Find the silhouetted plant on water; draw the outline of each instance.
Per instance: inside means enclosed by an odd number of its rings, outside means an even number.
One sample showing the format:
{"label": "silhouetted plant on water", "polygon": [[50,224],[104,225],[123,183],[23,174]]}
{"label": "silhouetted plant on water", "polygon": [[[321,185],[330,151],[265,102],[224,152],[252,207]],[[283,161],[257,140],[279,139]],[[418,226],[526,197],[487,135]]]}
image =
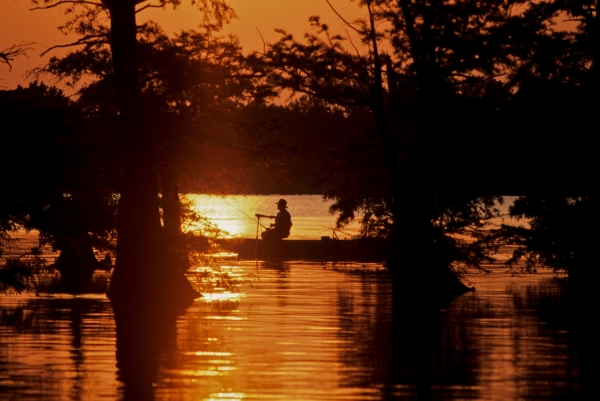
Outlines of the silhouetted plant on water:
{"label": "silhouetted plant on water", "polygon": [[[565,159],[562,148],[556,147],[556,157],[547,157],[545,127],[555,130],[559,123],[569,124],[557,108],[560,95],[550,88],[568,88],[569,98],[581,105],[575,136],[590,139],[595,103],[586,100],[595,97],[594,58],[598,51],[588,45],[594,34],[595,7],[589,3],[554,2],[542,3],[517,0],[502,2],[481,2],[400,0],[366,0],[357,2],[365,12],[365,18],[346,23],[347,29],[360,39],[360,48],[348,38],[332,34],[329,26],[316,17],[309,18],[316,33],[306,34],[302,41],[281,30],[282,38],[268,47],[263,59],[271,69],[270,80],[274,85],[304,93],[343,108],[347,114],[361,113],[371,122],[363,127],[362,135],[353,136],[344,149],[349,156],[333,167],[340,169],[325,189],[326,196],[335,201],[333,211],[338,212],[342,224],[354,218],[358,210],[363,213],[363,233],[386,235],[394,240],[394,266],[405,265],[410,271],[415,264],[444,265],[451,261],[472,264],[488,260],[495,246],[493,236],[486,239],[481,227],[494,215],[493,204],[500,199],[491,195],[518,188],[526,192],[534,185],[551,185],[557,177],[564,186],[590,175],[573,176],[574,169],[562,162],[556,170],[552,167],[557,160],[572,160],[579,166],[589,165],[591,157]],[[507,163],[511,176],[495,178],[504,173],[486,155],[497,150],[497,135],[509,135],[508,144],[528,142],[528,153]],[[555,27],[557,18],[570,15],[577,25],[576,33]],[[464,234],[475,221],[472,241],[457,240],[459,233]],[[517,152],[502,144],[498,157]],[[572,141],[569,145],[589,153],[587,148]],[[551,93],[553,101],[543,100]],[[429,277],[424,268],[421,278]],[[552,168],[553,174],[547,174],[546,168]],[[538,161],[546,163],[541,170]],[[537,93],[544,86],[548,91]]]}
{"label": "silhouetted plant on water", "polygon": [[25,88],[0,92],[0,117],[6,124],[3,137],[5,149],[10,149],[0,161],[0,167],[13,172],[7,175],[4,182],[5,193],[0,201],[0,219],[5,236],[19,228],[29,231],[37,229],[40,233],[40,246],[48,245],[56,252],[60,252],[58,259],[51,267],[60,270],[64,281],[80,282],[82,286],[101,265],[96,259],[94,250],[111,250],[116,218],[115,179],[104,173],[111,170],[101,155],[106,142],[95,140],[95,128],[77,106],[58,90],[36,82]]}
{"label": "silhouetted plant on water", "polygon": [[553,196],[526,196],[518,198],[510,209],[511,217],[524,220],[524,224],[516,226],[512,225],[503,225],[500,231],[502,240],[516,247],[507,263],[511,266],[520,265],[523,272],[534,272],[540,267],[549,267],[558,272],[568,273],[570,277],[575,279],[584,272],[579,269],[590,269],[594,261],[592,254],[593,244],[597,229],[593,223],[597,210],[597,202],[593,196],[585,196],[573,197],[555,195]]}
{"label": "silhouetted plant on water", "polygon": [[12,292],[20,293],[25,291],[38,293],[40,281],[51,275],[55,271],[52,267],[48,265],[46,259],[42,257],[40,250],[36,247],[32,248],[28,252],[15,257],[4,258],[2,253],[4,244],[17,242],[1,232],[0,230],[0,293],[8,294]]}
{"label": "silhouetted plant on water", "polygon": [[[0,220],[1,244],[10,241],[10,233],[20,228],[39,231],[40,246],[48,246],[60,256],[47,268],[60,270],[62,278],[62,291],[77,292],[84,291],[95,269],[109,270],[112,266],[110,259],[98,261],[96,255],[99,251],[114,254],[114,245],[117,238],[116,227],[117,203],[119,198],[121,165],[118,148],[107,151],[114,139],[112,131],[101,125],[105,117],[93,113],[83,114],[80,109],[89,110],[91,102],[87,100],[76,103],[68,99],[58,89],[35,83],[26,88],[0,92],[0,115],[7,125],[4,144],[11,152],[0,161],[0,165],[17,173],[7,175],[4,183],[5,195],[0,200]],[[177,257],[187,258],[188,254],[204,253],[209,245],[208,238],[218,235],[215,229],[204,221],[199,232],[182,233],[178,238],[164,239],[177,262]],[[39,271],[28,274],[12,269],[24,279],[37,276]],[[190,212],[177,218],[193,218]],[[189,267],[188,261],[180,260],[182,266]],[[201,217],[195,216],[197,222]]]}
{"label": "silhouetted plant on water", "polygon": [[[365,122],[346,145],[354,152],[337,158],[338,174],[329,174],[329,178],[344,178],[331,185],[325,194],[334,200],[343,220],[353,218],[356,211],[365,212],[365,234],[387,235],[400,245],[393,264],[405,260],[409,270],[425,256],[425,265],[435,266],[443,276],[449,260],[466,261],[485,260],[488,254],[475,248],[484,244],[476,238],[469,252],[456,251],[461,242],[452,238],[475,220],[486,221],[494,200],[488,187],[477,181],[489,181],[487,175],[469,173],[475,166],[492,165],[485,157],[485,146],[473,156],[468,145],[483,139],[490,124],[480,114],[498,122],[532,99],[526,89],[536,90],[538,80],[561,84],[562,72],[575,72],[585,78],[571,88],[575,94],[586,93],[579,88],[595,88],[594,34],[594,11],[561,2],[539,4],[520,0],[503,2],[409,1],[366,0],[358,2],[364,9],[367,17],[347,25],[359,36],[363,52],[334,34],[317,16],[310,19],[317,32],[302,43],[282,31],[282,39],[268,47],[265,55],[255,55],[254,61],[262,61],[271,69],[270,84],[316,96],[349,116],[363,116]],[[161,179],[171,176],[170,142],[157,142],[155,121],[144,112],[146,105],[166,125],[157,129],[164,131],[180,123],[169,117],[189,110],[186,97],[191,95],[177,86],[190,81],[172,81],[173,74],[161,63],[161,56],[172,56],[173,65],[189,66],[179,52],[194,34],[171,41],[150,24],[138,32],[135,26],[136,3],[132,1],[115,2],[73,2],[69,11],[83,11],[65,26],[83,35],[78,43],[90,49],[103,47],[103,52],[73,53],[64,66],[80,75],[83,55],[93,60],[91,71],[114,92],[113,113],[120,119],[127,174],[120,206],[120,257],[125,268],[117,268],[114,283],[136,283],[135,277],[145,273],[138,265],[153,266],[150,276],[159,278],[164,271],[159,266],[166,258],[161,230],[156,170],[162,170]],[[556,35],[548,28],[561,9],[580,20],[578,33]],[[213,18],[216,28],[234,14],[222,1],[198,1]],[[546,49],[536,58],[536,46],[551,37],[562,53],[548,62]],[[163,218],[177,222],[177,213],[168,213],[168,198],[177,206],[176,196],[164,196]],[[515,108],[506,112],[506,102],[520,97]],[[163,193],[177,194],[172,185],[163,184]],[[513,7],[523,4],[531,6],[519,15]],[[33,3],[57,5],[61,0],[40,0]],[[154,62],[143,63],[144,49]],[[184,286],[179,274],[168,278]],[[360,154],[355,168],[349,159]],[[178,5],[181,1],[165,1],[160,3]],[[96,18],[104,13],[109,17],[105,20]],[[537,117],[548,114],[543,107]],[[565,70],[547,67],[568,66]],[[534,37],[541,41],[529,42]]]}
{"label": "silhouetted plant on water", "polygon": [[210,263],[214,260],[213,254],[223,251],[217,241],[219,239],[228,236],[229,234],[212,223],[205,217],[193,210],[193,206],[191,202],[183,197],[179,202],[181,208],[180,213],[181,222],[179,232],[168,236],[165,240],[173,257],[178,263],[177,267],[182,271],[186,271],[192,266]]}
{"label": "silhouetted plant on water", "polygon": [[519,145],[522,155],[521,160],[507,160],[507,165],[524,184],[517,184],[518,193],[529,194],[518,199],[510,210],[511,217],[523,220],[523,224],[503,226],[497,234],[500,239],[516,247],[508,263],[515,272],[534,272],[540,267],[548,267],[568,275],[575,283],[591,285],[588,274],[593,270],[596,229],[593,223],[597,208],[596,186],[598,166],[595,141],[597,128],[598,84],[596,64],[598,55],[597,2],[592,0],[576,1],[528,2],[528,7],[507,30],[516,38],[524,38],[506,49],[517,62],[509,72],[508,79],[514,93],[504,107],[508,121],[518,122],[507,127],[507,142]]}
{"label": "silhouetted plant on water", "polygon": [[[66,2],[59,0],[32,0],[43,8],[64,4],[72,17],[66,25],[76,31],[81,28],[85,30],[92,23],[102,22],[101,36],[81,36],[77,44],[84,45],[98,40],[108,41],[110,48],[113,87],[117,107],[119,126],[125,157],[125,181],[119,202],[117,229],[119,235],[117,243],[117,259],[108,295],[114,300],[130,298],[133,292],[140,304],[173,301],[187,302],[198,295],[180,271],[168,268],[169,255],[164,242],[159,211],[159,189],[157,172],[159,164],[158,154],[151,120],[146,117],[143,90],[141,47],[136,24],[136,14],[148,7],[136,1],[108,1],[102,0]],[[233,10],[222,0],[190,0],[202,10],[205,22],[218,27],[235,17]],[[182,0],[162,0],[159,4],[178,6]]]}
{"label": "silhouetted plant on water", "polygon": [[[363,230],[366,235],[383,235],[392,239],[390,265],[399,277],[409,273],[423,283],[433,276],[440,279],[428,280],[443,291],[445,284],[460,291],[460,287],[448,272],[448,262],[475,264],[489,259],[489,250],[480,237],[468,244],[455,236],[466,231],[467,226],[475,224],[474,237],[481,236],[478,231],[493,214],[493,204],[499,198],[470,190],[471,183],[458,167],[471,155],[452,140],[465,130],[464,118],[478,112],[477,108],[463,109],[468,103],[475,104],[486,94],[471,88],[496,87],[492,83],[510,61],[502,50],[509,38],[501,33],[513,2],[489,3],[398,1],[360,1],[366,16],[347,25],[360,39],[360,49],[344,37],[331,34],[329,26],[314,16],[309,20],[317,33],[306,34],[304,42],[281,30],[282,38],[268,47],[263,59],[271,69],[270,79],[273,84],[317,97],[344,109],[347,114],[360,113],[369,123],[363,125],[362,138],[355,135],[344,150],[352,150],[343,162],[350,168],[340,169],[324,193],[335,202],[333,211],[340,213],[340,224],[353,219],[357,211],[364,213]],[[416,264],[424,264],[428,268],[414,269]]]}

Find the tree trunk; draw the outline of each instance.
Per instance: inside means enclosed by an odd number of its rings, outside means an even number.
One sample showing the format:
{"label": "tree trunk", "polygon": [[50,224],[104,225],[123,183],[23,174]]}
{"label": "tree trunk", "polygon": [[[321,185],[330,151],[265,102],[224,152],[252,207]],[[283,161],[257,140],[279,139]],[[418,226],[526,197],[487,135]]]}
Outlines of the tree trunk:
{"label": "tree trunk", "polygon": [[190,267],[190,263],[188,255],[188,248],[181,228],[182,220],[182,206],[179,198],[178,181],[178,172],[176,167],[168,161],[160,164],[160,183],[162,196],[161,200],[163,223],[164,236],[168,250],[169,257],[173,268],[180,271],[185,271]]}
{"label": "tree trunk", "polygon": [[58,270],[61,274],[60,286],[62,291],[73,294],[83,293],[87,291],[93,274],[95,270],[101,268],[102,264],[98,262],[95,256],[91,241],[86,232],[82,232],[75,235],[68,236],[62,240],[62,245],[61,252],[52,267]]}
{"label": "tree trunk", "polygon": [[163,225],[166,235],[170,237],[177,237],[182,233],[181,228],[181,204],[179,198],[177,173],[176,169],[169,163],[161,163],[160,170],[160,180],[162,197],[161,202],[163,213]]}
{"label": "tree trunk", "polygon": [[[420,292],[424,295],[434,297],[442,301],[470,290],[458,278],[440,256],[435,246],[431,219],[435,191],[441,190],[434,187],[428,160],[431,134],[436,130],[432,125],[432,116],[439,116],[437,107],[436,78],[435,69],[427,53],[428,43],[420,43],[416,33],[415,20],[406,1],[398,0],[405,22],[405,32],[408,37],[415,66],[418,89],[418,99],[417,132],[415,137],[411,139],[400,164],[389,129],[382,102],[379,111],[375,113],[381,138],[388,137],[383,144],[386,149],[391,149],[386,156],[388,167],[396,171],[391,175],[392,180],[394,203],[392,213],[394,221],[393,227],[391,259],[388,263],[394,282],[395,292],[408,290]],[[431,35],[424,34],[424,39]]]}
{"label": "tree trunk", "polygon": [[114,66],[115,86],[120,115],[122,134],[124,142],[126,162],[126,180],[119,204],[117,227],[118,235],[116,263],[108,294],[112,300],[127,299],[128,303],[134,298],[143,304],[156,301],[161,302],[174,297],[192,299],[197,295],[183,274],[174,274],[175,270],[168,268],[168,260],[160,223],[156,154],[153,139],[147,127],[142,111],[141,94],[136,53],[136,35],[135,0],[121,0],[108,3],[111,21],[111,47]]}

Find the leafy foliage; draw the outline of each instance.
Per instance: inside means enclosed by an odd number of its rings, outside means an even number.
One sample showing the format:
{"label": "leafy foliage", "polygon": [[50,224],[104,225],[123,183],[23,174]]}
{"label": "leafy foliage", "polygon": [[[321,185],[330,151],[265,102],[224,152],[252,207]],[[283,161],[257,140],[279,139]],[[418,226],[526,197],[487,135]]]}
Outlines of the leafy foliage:
{"label": "leafy foliage", "polygon": [[39,278],[47,271],[46,261],[37,255],[32,257],[12,258],[8,258],[4,260],[0,260],[0,293],[9,293],[13,291],[17,293],[21,293],[25,291],[36,291]]}
{"label": "leafy foliage", "polygon": [[[507,36],[502,33],[510,7],[521,2],[485,2],[359,1],[367,17],[348,24],[362,41],[360,51],[349,38],[330,34],[328,25],[315,16],[310,20],[315,33],[306,34],[302,42],[283,30],[281,39],[270,46],[263,59],[271,69],[269,79],[272,84],[314,96],[343,109],[350,121],[362,121],[344,140],[338,141],[339,150],[330,164],[330,179],[324,187],[326,197],[335,201],[331,211],[338,213],[338,225],[343,225],[361,215],[364,236],[381,236],[401,239],[409,252],[411,236],[430,243],[446,264],[456,263],[474,265],[489,259],[492,248],[484,240],[483,227],[496,213],[494,206],[499,197],[478,195],[476,191],[464,189],[464,195],[456,195],[470,182],[453,163],[463,164],[468,151],[462,145],[465,137],[481,135],[481,127],[467,127],[465,121],[483,109],[487,115],[497,106],[485,92],[489,88],[505,91],[495,80],[511,62],[502,48],[507,45]],[[416,219],[405,217],[412,214],[419,215]]]}
{"label": "leafy foliage", "polygon": [[[228,168],[222,158],[211,163],[210,158],[218,154],[225,140],[234,141],[230,120],[235,119],[236,109],[251,101],[260,103],[265,97],[273,95],[270,89],[259,82],[261,72],[251,63],[251,59],[244,58],[237,38],[230,36],[219,36],[216,25],[206,25],[197,30],[184,31],[170,38],[156,23],[151,22],[139,28],[138,43],[139,72],[142,84],[141,91],[145,117],[149,122],[147,135],[153,139],[161,165],[178,171],[187,188],[203,185],[190,183],[196,180],[197,170],[210,170],[213,176],[202,176],[218,185],[208,185],[217,189],[227,183],[223,179],[218,186],[219,170]],[[52,58],[49,64],[37,73],[43,76],[50,75],[74,87],[79,87],[79,102],[87,111],[117,117],[111,53],[106,28],[94,21],[90,21],[80,34],[99,39],[86,42],[84,46],[62,58]],[[229,157],[236,148],[228,146]],[[214,146],[213,141],[222,142]]]}
{"label": "leafy foliage", "polygon": [[[0,101],[2,105],[1,117],[7,127],[4,139],[6,148],[11,150],[1,162],[4,169],[13,169],[4,185],[6,192],[2,202],[1,214],[13,230],[17,224],[29,230],[36,229],[41,231],[42,242],[49,244],[56,250],[63,249],[63,238],[75,235],[89,236],[98,248],[109,248],[114,229],[116,212],[112,195],[118,183],[109,175],[103,173],[111,171],[101,158],[102,148],[106,143],[95,141],[94,131],[85,118],[69,100],[59,90],[34,82],[27,88],[21,88],[11,91],[0,92]],[[86,126],[91,130],[85,131]]]}
{"label": "leafy foliage", "polygon": [[534,271],[540,266],[551,267],[556,271],[569,272],[580,264],[593,262],[589,258],[592,244],[596,229],[593,223],[594,217],[597,212],[597,200],[592,196],[567,197],[555,195],[556,196],[526,196],[518,198],[510,210],[511,216],[525,220],[525,224],[517,226],[502,226],[503,239],[509,244],[517,246],[508,262],[511,266],[517,264],[524,259],[523,269],[529,272]]}
{"label": "leafy foliage", "polygon": [[[127,179],[124,186],[147,186],[142,190],[123,190],[123,199],[144,193],[147,199],[135,201],[136,205],[120,216],[127,216],[140,208],[140,203],[155,203],[157,192],[162,192],[159,206],[164,229],[150,233],[150,229],[131,237],[128,243],[141,243],[143,235],[152,236],[152,241],[160,241],[153,248],[166,247],[169,254],[182,262],[192,243],[194,248],[206,248],[206,238],[196,237],[180,232],[181,221],[185,209],[179,202],[180,183],[184,182],[187,188],[193,188],[199,166],[211,172],[211,178],[215,179],[226,166],[222,159],[209,163],[222,150],[218,147],[232,137],[230,127],[223,123],[219,126],[217,120],[251,100],[261,99],[270,94],[269,90],[256,84],[257,73],[243,56],[237,37],[219,35],[218,30],[235,15],[224,1],[191,1],[202,10],[205,21],[198,30],[183,31],[173,36],[167,35],[157,24],[150,22],[136,28],[135,47],[117,57],[115,49],[127,39],[123,35],[116,39],[114,16],[117,8],[122,12],[122,6],[108,2],[74,2],[67,12],[73,16],[61,29],[79,34],[78,48],[61,58],[54,57],[45,68],[38,70],[39,76],[52,76],[72,87],[77,88],[78,104],[87,111],[117,130],[119,143],[115,150],[124,153],[122,168],[127,174],[144,171],[144,178]],[[157,171],[160,188],[154,189],[155,181],[149,177]],[[161,5],[179,6],[180,1],[161,1]],[[127,64],[129,77],[123,82],[123,65]],[[138,4],[138,12],[152,4]],[[141,221],[137,216],[134,223],[137,227]],[[210,131],[215,125],[219,130],[215,133]],[[129,85],[136,80],[138,85]],[[121,202],[120,210],[126,202]]]}
{"label": "leafy foliage", "polygon": [[[342,225],[361,215],[364,236],[393,236],[396,230],[407,240],[405,248],[410,248],[411,237],[427,238],[446,260],[472,265],[489,259],[493,241],[484,227],[497,213],[494,206],[500,199],[489,194],[535,191],[546,185],[560,185],[556,189],[580,192],[588,185],[591,156],[587,144],[596,123],[590,119],[597,104],[583,99],[594,99],[594,58],[596,50],[588,45],[594,36],[595,7],[593,2],[534,2],[525,0],[479,1],[364,0],[356,2],[366,12],[363,19],[344,23],[360,41],[360,45],[353,44],[351,36],[331,35],[329,26],[316,17],[310,19],[313,30],[300,41],[281,29],[281,39],[269,47],[263,59],[271,69],[269,79],[272,84],[316,97],[343,108],[349,116],[355,115],[367,122],[344,141],[339,141],[341,151],[331,164],[332,178],[325,187],[325,196],[335,201],[331,211],[338,213],[338,224]],[[572,132],[574,139],[560,146],[550,141],[545,132],[553,132],[552,138],[564,138],[564,132]],[[570,19],[575,29],[565,30],[560,19]],[[493,165],[495,157],[507,159],[504,168]],[[514,152],[513,146],[523,146],[523,153]]]}

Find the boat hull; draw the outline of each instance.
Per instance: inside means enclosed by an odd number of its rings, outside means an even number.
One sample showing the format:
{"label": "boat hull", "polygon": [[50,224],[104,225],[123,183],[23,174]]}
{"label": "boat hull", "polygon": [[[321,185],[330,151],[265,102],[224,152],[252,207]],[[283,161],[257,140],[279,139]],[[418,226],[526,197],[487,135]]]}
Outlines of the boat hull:
{"label": "boat hull", "polygon": [[371,238],[344,240],[291,240],[287,239],[275,241],[248,239],[222,239],[217,241],[224,250],[236,253],[241,260],[266,260],[270,259],[285,260],[335,261],[347,261],[382,262],[386,260],[385,243],[383,239]]}

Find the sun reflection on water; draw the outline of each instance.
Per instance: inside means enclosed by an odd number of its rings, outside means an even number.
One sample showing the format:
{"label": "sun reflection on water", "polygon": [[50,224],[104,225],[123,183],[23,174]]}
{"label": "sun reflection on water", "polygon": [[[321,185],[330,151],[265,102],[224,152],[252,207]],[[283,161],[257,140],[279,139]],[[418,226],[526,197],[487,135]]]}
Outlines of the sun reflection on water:
{"label": "sun reflection on water", "polygon": [[240,399],[247,398],[247,395],[244,393],[227,393],[224,392],[220,393],[214,393],[210,394],[209,398],[204,399],[204,401],[239,401]]}
{"label": "sun reflection on water", "polygon": [[231,301],[235,301],[241,299],[244,295],[240,293],[224,292],[222,293],[203,293],[203,300],[207,302],[222,301],[227,300]]}
{"label": "sun reflection on water", "polygon": [[233,356],[234,354],[230,352],[220,351],[222,352],[216,351],[196,351],[198,352],[186,353],[190,355],[201,356]]}
{"label": "sun reflection on water", "polygon": [[222,373],[218,371],[213,367],[208,368],[210,369],[202,370],[196,370],[192,371],[192,370],[181,371],[180,373],[185,376],[218,376],[222,375]]}

